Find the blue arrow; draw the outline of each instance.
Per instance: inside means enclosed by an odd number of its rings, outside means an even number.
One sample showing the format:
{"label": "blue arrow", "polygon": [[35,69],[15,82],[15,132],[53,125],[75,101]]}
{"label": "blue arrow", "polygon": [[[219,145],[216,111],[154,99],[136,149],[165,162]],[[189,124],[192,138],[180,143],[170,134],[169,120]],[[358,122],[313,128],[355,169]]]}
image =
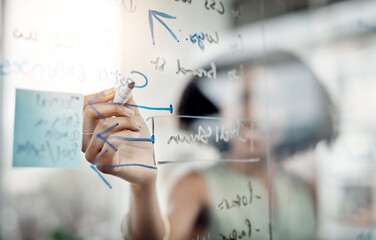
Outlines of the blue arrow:
{"label": "blue arrow", "polygon": [[[173,105],[172,107],[171,103],[169,107],[150,107],[138,105],[131,104],[125,103],[97,103],[95,104],[102,105],[119,105],[133,107],[140,108],[148,110],[165,111],[169,111],[172,115],[173,111]],[[95,108],[91,105],[92,108],[99,114],[100,114]]]}
{"label": "blue arrow", "polygon": [[96,112],[101,119],[105,120],[105,119],[93,105],[93,104],[95,101],[96,100],[106,95],[103,93],[99,95],[88,101],[89,106]]}
{"label": "blue arrow", "polygon": [[[118,136],[104,137],[103,135],[109,132],[113,129],[119,125],[119,123],[117,123],[115,124],[103,131],[97,134],[97,138],[101,139],[103,141],[107,144],[115,151],[117,151],[117,148],[107,140],[110,139],[115,139],[125,141],[144,142],[150,142],[154,144],[155,140],[154,135],[151,136],[151,138],[130,138]],[[95,162],[99,161],[102,156],[102,154],[97,161]],[[106,150],[105,154],[107,152]],[[104,153],[103,154],[104,156]]]}
{"label": "blue arrow", "polygon": [[102,136],[107,133],[119,125],[119,123],[117,123],[113,125],[107,129],[97,134],[97,137],[109,145],[113,150],[117,151],[117,148],[108,141],[106,137]]}
{"label": "blue arrow", "polygon": [[176,36],[171,30],[158,16],[160,16],[164,18],[172,19],[176,19],[176,17],[174,17],[165,13],[164,13],[157,11],[153,10],[149,10],[149,22],[150,28],[153,44],[154,45],[155,45],[154,34],[153,17],[159,21],[170,33],[177,42],[179,42],[178,38]]}
{"label": "blue arrow", "polygon": [[96,166],[92,164],[91,167],[98,175],[111,190],[112,188],[111,184],[104,178],[104,177],[100,172]]}
{"label": "blue arrow", "polygon": [[142,167],[146,168],[153,169],[157,170],[157,167],[153,166],[146,165],[142,164],[135,163],[132,163],[128,164],[124,164],[112,165],[98,166],[98,169],[106,169],[111,168],[124,167],[135,166]]}

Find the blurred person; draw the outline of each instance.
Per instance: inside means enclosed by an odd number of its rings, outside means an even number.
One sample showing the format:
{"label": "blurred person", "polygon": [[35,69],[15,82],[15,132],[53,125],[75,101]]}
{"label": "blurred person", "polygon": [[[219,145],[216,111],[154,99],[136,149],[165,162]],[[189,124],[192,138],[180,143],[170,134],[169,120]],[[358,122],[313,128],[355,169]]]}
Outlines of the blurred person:
{"label": "blurred person", "polygon": [[[124,225],[125,238],[138,239],[195,239],[205,237],[209,239],[268,239],[271,233],[275,239],[315,239],[315,223],[316,213],[314,188],[303,180],[284,171],[282,162],[293,154],[313,148],[320,140],[331,142],[336,135],[334,108],[329,96],[312,71],[295,56],[285,52],[279,52],[260,57],[241,56],[237,59],[219,58],[218,73],[230,73],[232,69],[242,67],[242,73],[228,78],[227,84],[217,84],[204,78],[195,77],[189,82],[182,95],[178,109],[179,115],[204,116],[220,116],[224,118],[250,119],[260,124],[261,128],[244,142],[230,141],[228,146],[217,146],[231,159],[246,159],[259,158],[258,162],[251,163],[233,162],[218,164],[208,169],[191,172],[180,179],[171,192],[168,217],[161,214],[157,197],[156,181],[157,170],[139,167],[115,168],[103,168],[102,172],[115,175],[131,183],[131,206],[127,221]],[[93,162],[106,151],[105,142],[93,136],[107,129],[116,123],[120,124],[110,131],[106,137],[116,136],[149,138],[150,134],[146,125],[137,109],[116,105],[96,105],[96,109],[104,116],[104,121],[89,105],[85,103],[84,120],[84,132],[94,133],[83,137],[83,150],[88,161]],[[136,163],[150,166],[154,166],[152,143],[147,143],[119,141],[115,139],[110,143],[117,147],[117,151],[108,151],[101,159],[100,165],[116,165],[128,163]],[[232,207],[229,212],[226,199],[218,203],[217,197],[242,195],[246,197],[256,192],[264,201],[252,200],[253,207]],[[194,120],[181,118],[180,126],[190,131],[196,124]],[[110,102],[114,95],[112,89],[96,102]],[[270,223],[268,198],[271,199],[272,222]],[[86,96],[86,102],[94,97],[103,93]],[[249,141],[253,141],[253,149],[250,149]],[[132,98],[127,103],[135,104]],[[272,193],[269,197],[269,187]]]}

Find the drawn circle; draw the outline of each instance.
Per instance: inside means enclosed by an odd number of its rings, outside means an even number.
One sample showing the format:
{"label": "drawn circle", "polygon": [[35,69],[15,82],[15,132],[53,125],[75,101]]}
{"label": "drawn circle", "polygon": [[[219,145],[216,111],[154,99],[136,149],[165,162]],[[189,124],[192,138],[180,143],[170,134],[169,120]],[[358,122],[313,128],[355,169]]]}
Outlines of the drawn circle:
{"label": "drawn circle", "polygon": [[[148,80],[146,76],[142,73],[138,71],[131,71],[131,74],[136,74],[141,75],[144,79],[145,81],[144,85],[136,85],[133,87],[138,88],[143,88],[147,86],[148,84]],[[132,82],[133,80],[129,78]]]}
{"label": "drawn circle", "polygon": [[[124,77],[120,79],[120,84],[123,86],[128,86],[129,83],[134,82],[130,77],[129,77],[125,79]],[[124,82],[125,80],[125,84]]]}

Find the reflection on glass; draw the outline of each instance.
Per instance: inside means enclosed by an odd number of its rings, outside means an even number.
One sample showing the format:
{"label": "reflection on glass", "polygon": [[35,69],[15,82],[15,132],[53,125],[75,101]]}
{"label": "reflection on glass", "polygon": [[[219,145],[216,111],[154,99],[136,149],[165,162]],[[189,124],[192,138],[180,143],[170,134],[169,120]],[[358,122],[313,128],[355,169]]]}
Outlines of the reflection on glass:
{"label": "reflection on glass", "polygon": [[[160,164],[196,162],[195,170],[182,177],[181,182],[188,182],[185,192],[198,191],[203,195],[198,216],[204,216],[205,224],[193,228],[201,234],[210,234],[213,238],[234,239],[246,238],[257,239],[269,238],[273,236],[277,239],[316,239],[316,218],[315,193],[309,183],[283,169],[284,162],[292,155],[310,150],[320,141],[331,142],[336,135],[334,124],[335,111],[328,94],[315,75],[300,59],[289,53],[277,52],[261,57],[253,57],[249,55],[239,59],[227,58],[223,66],[218,65],[218,79],[196,77],[189,82],[181,98],[177,117],[154,117],[152,123],[156,141],[155,146],[156,159]],[[197,174],[202,180],[204,186],[189,185],[192,174]],[[209,167],[200,166],[197,162],[206,163],[209,159],[215,162]],[[182,203],[173,201],[168,203],[178,209]],[[172,189],[172,197],[177,189]],[[178,125],[182,130],[177,130]]]}

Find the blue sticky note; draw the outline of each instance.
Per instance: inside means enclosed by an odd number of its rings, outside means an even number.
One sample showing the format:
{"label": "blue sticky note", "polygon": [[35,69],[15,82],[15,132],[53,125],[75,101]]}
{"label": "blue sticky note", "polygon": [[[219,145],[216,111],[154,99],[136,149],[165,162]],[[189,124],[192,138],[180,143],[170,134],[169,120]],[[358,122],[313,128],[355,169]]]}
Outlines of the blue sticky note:
{"label": "blue sticky note", "polygon": [[14,137],[13,160],[13,167],[37,167],[60,168],[80,168],[80,156],[82,141],[83,107],[83,96],[78,94],[39,91],[16,89],[16,96],[15,120]]}

